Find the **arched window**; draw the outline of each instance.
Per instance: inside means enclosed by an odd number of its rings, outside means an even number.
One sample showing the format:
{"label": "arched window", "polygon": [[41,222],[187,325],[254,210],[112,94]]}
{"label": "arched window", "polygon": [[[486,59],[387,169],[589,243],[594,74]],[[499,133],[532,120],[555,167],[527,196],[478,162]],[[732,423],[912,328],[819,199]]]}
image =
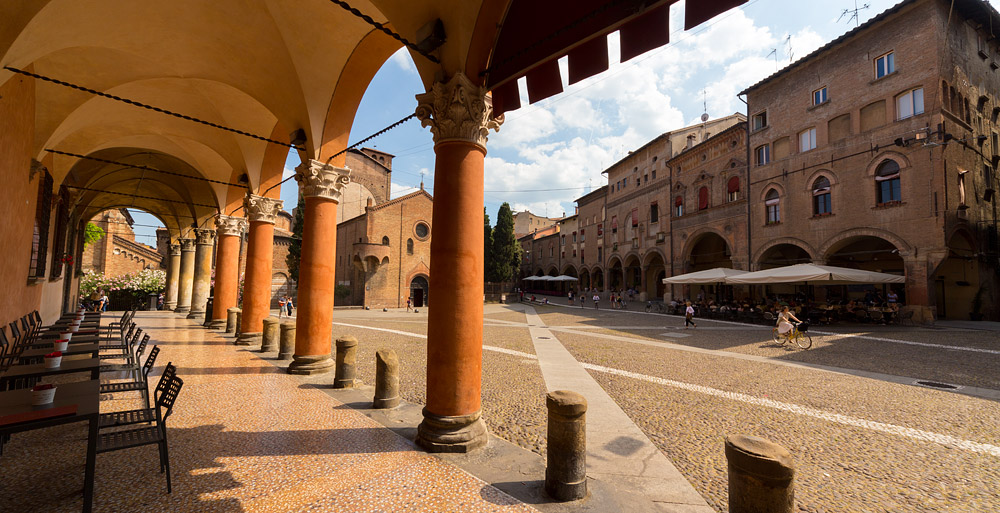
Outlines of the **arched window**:
{"label": "arched window", "polygon": [[878,167],[875,174],[877,203],[882,204],[901,201],[900,169],[898,165],[895,161],[887,159],[882,162]]}
{"label": "arched window", "polygon": [[703,210],[708,208],[709,204],[709,192],[707,187],[704,186],[699,189],[698,195],[699,201],[699,210]]}
{"label": "arched window", "polygon": [[683,216],[683,197],[679,195],[675,199],[675,217],[679,217]]}
{"label": "arched window", "polygon": [[413,253],[414,243],[412,238],[411,238],[407,240],[407,245],[406,243],[407,249],[407,254],[412,255]]}
{"label": "arched window", "polygon": [[739,199],[739,195],[740,185],[739,177],[733,176],[728,180],[727,185],[727,200],[731,202]]}
{"label": "arched window", "polygon": [[820,176],[813,184],[813,198],[814,216],[828,215],[832,213],[830,181],[825,177]]}
{"label": "arched window", "polygon": [[383,236],[382,239],[382,245],[387,246],[389,246],[390,242],[388,237],[387,236]]}
{"label": "arched window", "polygon": [[777,190],[772,189],[765,195],[766,219],[766,224],[775,224],[780,222],[780,198]]}

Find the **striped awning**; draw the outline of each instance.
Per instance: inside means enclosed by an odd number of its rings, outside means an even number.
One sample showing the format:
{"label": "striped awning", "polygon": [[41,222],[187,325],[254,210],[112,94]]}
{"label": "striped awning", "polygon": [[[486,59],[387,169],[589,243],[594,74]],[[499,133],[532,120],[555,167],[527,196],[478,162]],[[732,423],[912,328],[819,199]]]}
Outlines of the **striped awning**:
{"label": "striped awning", "polygon": [[[669,42],[669,8],[677,0],[545,0],[513,0],[505,16],[486,74],[486,85],[492,92],[494,114],[498,115],[521,107],[517,79],[526,77],[529,102],[533,103],[562,92],[562,80],[557,62],[560,57],[568,56],[568,83],[572,84],[607,70],[609,66],[607,35],[617,30],[620,34],[620,61],[624,62]],[[747,0],[690,0],[685,3],[685,31],[719,14],[742,4]]]}

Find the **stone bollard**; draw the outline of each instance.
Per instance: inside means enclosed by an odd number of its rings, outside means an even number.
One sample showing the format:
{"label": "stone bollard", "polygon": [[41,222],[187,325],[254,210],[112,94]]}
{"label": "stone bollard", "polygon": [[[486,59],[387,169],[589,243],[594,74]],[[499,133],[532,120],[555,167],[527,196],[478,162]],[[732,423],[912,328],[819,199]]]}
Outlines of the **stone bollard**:
{"label": "stone bollard", "polygon": [[400,401],[399,392],[399,363],[397,353],[393,350],[380,350],[376,352],[376,363],[375,394],[373,402],[373,408],[378,409],[387,409],[394,408],[399,405]]}
{"label": "stone bollard", "polygon": [[261,353],[277,351],[279,348],[279,339],[280,335],[279,330],[279,325],[281,321],[275,317],[271,316],[264,319],[263,321],[262,344],[260,351]]}
{"label": "stone bollard", "polygon": [[586,473],[586,419],[587,401],[582,395],[572,391],[559,390],[547,393],[546,402],[548,413],[547,444],[547,462],[544,487],[549,496],[560,501],[570,501],[584,498],[587,494]]}
{"label": "stone bollard", "polygon": [[236,316],[236,321],[234,335],[237,339],[237,343],[241,334],[242,314],[242,309],[238,309]]}
{"label": "stone bollard", "polygon": [[206,304],[205,318],[202,326],[207,328],[211,326],[212,322],[212,315],[213,309],[214,297],[209,297]]}
{"label": "stone bollard", "polygon": [[335,379],[333,384],[334,388],[352,388],[355,386],[356,368],[357,339],[352,336],[344,336],[336,340],[336,360]]}
{"label": "stone bollard", "polygon": [[280,324],[280,347],[278,356],[278,360],[291,360],[293,356],[295,348],[296,329],[296,325],[294,321],[286,321],[281,323]]}
{"label": "stone bollard", "polygon": [[236,307],[232,307],[227,309],[227,315],[225,331],[227,333],[236,333],[238,313],[242,310]]}
{"label": "stone bollard", "polygon": [[783,447],[761,438],[743,435],[726,436],[725,445],[725,454],[728,461],[729,481],[729,512],[734,513],[791,513],[794,509],[794,465],[790,453]]}

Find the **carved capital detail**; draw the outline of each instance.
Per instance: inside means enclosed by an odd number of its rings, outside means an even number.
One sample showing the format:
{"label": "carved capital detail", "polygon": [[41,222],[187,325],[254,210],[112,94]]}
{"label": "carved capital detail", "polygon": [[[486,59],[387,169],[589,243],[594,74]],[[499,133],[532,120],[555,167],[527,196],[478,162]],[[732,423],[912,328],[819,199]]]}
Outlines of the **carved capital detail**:
{"label": "carved capital detail", "polygon": [[283,202],[281,200],[269,198],[248,193],[244,200],[244,208],[248,222],[263,222],[271,224],[275,224],[277,215],[281,211]]}
{"label": "carved capital detail", "polygon": [[169,247],[169,254],[172,256],[179,256],[181,251],[181,248],[180,244],[170,244]]}
{"label": "carved capital detail", "polygon": [[216,234],[216,230],[206,229],[195,229],[196,239],[196,245],[210,245],[214,244]]}
{"label": "carved capital detail", "polygon": [[244,217],[228,216],[219,214],[216,221],[218,236],[239,236],[248,230],[248,223]]}
{"label": "carved capital detail", "polygon": [[484,87],[474,85],[463,73],[459,72],[446,82],[435,82],[429,92],[416,95],[418,105],[415,112],[416,116],[424,127],[430,126],[436,144],[446,141],[456,140],[474,143],[485,150],[489,130],[498,131],[504,119],[502,115],[498,118],[493,117],[492,101]]}
{"label": "carved capital detail", "polygon": [[182,252],[191,252],[195,251],[196,239],[184,238],[179,239]]}
{"label": "carved capital detail", "polygon": [[332,200],[339,203],[341,198],[342,190],[350,181],[350,169],[337,167],[315,160],[310,159],[296,167],[296,173],[295,177],[303,197],[318,197]]}

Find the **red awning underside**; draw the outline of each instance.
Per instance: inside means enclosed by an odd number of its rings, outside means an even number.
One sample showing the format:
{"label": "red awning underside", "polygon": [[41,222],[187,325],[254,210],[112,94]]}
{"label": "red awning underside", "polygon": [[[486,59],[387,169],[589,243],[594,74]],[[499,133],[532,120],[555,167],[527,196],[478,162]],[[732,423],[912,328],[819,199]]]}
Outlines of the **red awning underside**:
{"label": "red awning underside", "polygon": [[[517,81],[521,76],[526,77],[529,101],[533,103],[563,91],[562,80],[556,60],[568,55],[568,83],[572,84],[607,70],[609,65],[607,34],[620,30],[621,63],[669,42],[669,7],[677,0],[544,0],[513,0],[506,14],[492,54],[486,81],[487,88],[492,90],[494,113],[498,115],[521,107]],[[685,30],[689,29],[721,13],[746,2],[746,0],[688,0],[685,5]]]}

